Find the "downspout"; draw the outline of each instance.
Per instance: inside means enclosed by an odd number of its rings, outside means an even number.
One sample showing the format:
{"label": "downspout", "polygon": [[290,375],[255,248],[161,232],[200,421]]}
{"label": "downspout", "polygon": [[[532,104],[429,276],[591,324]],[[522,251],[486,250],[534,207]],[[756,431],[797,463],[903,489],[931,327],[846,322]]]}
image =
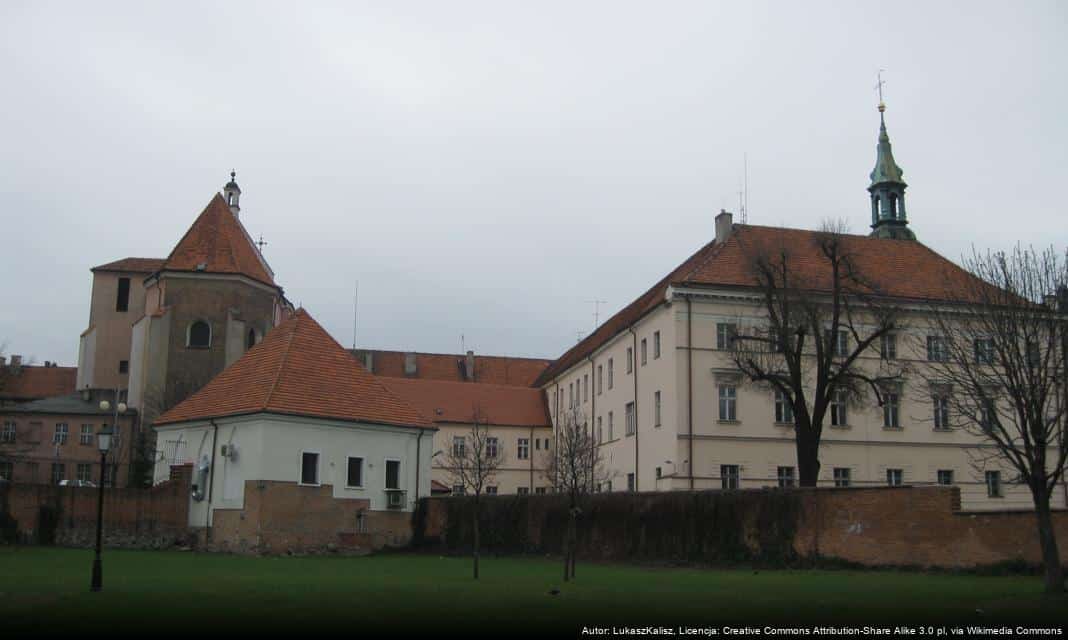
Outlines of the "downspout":
{"label": "downspout", "polygon": [[423,428],[419,428],[417,439],[416,473],[415,492],[415,501],[418,502],[420,495],[420,480],[421,458],[421,440],[423,433]]}
{"label": "downspout", "polygon": [[687,307],[687,362],[688,366],[687,375],[688,410],[688,464],[689,490],[694,491],[694,480],[693,467],[694,463],[693,450],[693,358],[692,331],[692,299],[690,295],[686,295]]}
{"label": "downspout", "polygon": [[534,439],[534,426],[531,424],[530,430],[530,434],[528,442],[529,473],[529,494],[534,494],[534,460],[533,449],[530,448],[530,443],[532,443]]}
{"label": "downspout", "polygon": [[[590,363],[591,368],[590,379],[593,384],[594,390],[590,393],[591,399],[590,438],[591,442],[594,447],[599,447],[600,443],[596,436],[595,432],[597,428],[596,399],[597,384],[596,377],[595,364],[592,355],[586,357]],[[598,455],[591,455],[590,460],[591,467],[589,479],[591,484],[590,488],[590,492],[595,491],[595,465]]]}
{"label": "downspout", "polygon": [[632,342],[631,363],[633,372],[634,402],[634,431],[635,453],[634,491],[639,492],[639,422],[638,417],[639,413],[638,388],[638,371],[639,367],[638,362],[637,339],[636,333],[632,327],[627,329],[632,335]]}
{"label": "downspout", "polygon": [[213,419],[208,419],[213,428],[212,445],[212,452],[210,460],[209,477],[208,502],[206,506],[205,525],[205,529],[206,543],[211,543],[212,534],[212,530],[209,522],[211,517],[213,496],[214,482],[215,461],[217,445],[218,424]]}

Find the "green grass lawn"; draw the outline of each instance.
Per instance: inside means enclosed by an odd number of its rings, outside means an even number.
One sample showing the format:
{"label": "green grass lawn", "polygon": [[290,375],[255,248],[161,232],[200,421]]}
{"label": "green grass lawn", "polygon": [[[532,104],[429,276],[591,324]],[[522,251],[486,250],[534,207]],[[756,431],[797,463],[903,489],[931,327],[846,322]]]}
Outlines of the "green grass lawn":
{"label": "green grass lawn", "polygon": [[559,561],[533,558],[483,558],[481,580],[470,579],[470,559],[408,554],[390,554],[365,557],[313,557],[267,558],[173,552],[104,551],[104,592],[88,593],[92,553],[86,550],[0,546],[0,625],[9,630],[30,628],[139,634],[208,632],[220,625],[237,629],[277,629],[338,628],[356,634],[381,627],[430,630],[450,635],[457,629],[520,635],[540,633],[575,636],[582,626],[657,625],[721,626],[731,623],[762,625],[939,622],[964,624],[1006,621],[1063,623],[1068,617],[1068,599],[1041,596],[1041,578],[1024,576],[992,577],[885,571],[789,571],[647,568],[623,565],[578,564],[578,581],[563,585]]}

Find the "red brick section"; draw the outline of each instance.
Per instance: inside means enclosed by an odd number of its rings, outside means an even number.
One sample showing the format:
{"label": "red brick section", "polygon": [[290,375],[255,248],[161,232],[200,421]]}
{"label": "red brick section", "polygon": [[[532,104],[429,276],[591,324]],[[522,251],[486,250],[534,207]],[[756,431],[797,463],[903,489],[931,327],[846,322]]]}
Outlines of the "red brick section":
{"label": "red brick section", "polygon": [[382,377],[381,381],[398,395],[406,400],[434,422],[467,423],[471,421],[477,408],[483,423],[504,426],[527,426],[542,427],[551,426],[543,391],[537,388],[434,380],[390,378]]}
{"label": "red brick section", "polygon": [[[663,302],[668,286],[707,287],[754,287],[757,283],[753,266],[757,256],[788,251],[792,275],[802,287],[817,291],[829,291],[831,277],[827,262],[820,254],[819,241],[823,234],[807,230],[735,224],[725,243],[708,243],[636,300],[608,320],[593,333],[566,352],[538,377],[535,384],[542,387]],[[842,244],[861,280],[871,284],[871,293],[905,301],[962,301],[980,285],[976,279],[958,266],[919,242],[843,235]]]}
{"label": "red brick section", "polygon": [[[270,285],[276,286],[274,281],[247,233],[238,219],[232,213],[222,196],[216,194],[169,255],[159,270],[235,274],[239,274]],[[197,269],[200,264],[206,265],[204,269]]]}
{"label": "red brick section", "polygon": [[100,271],[115,272],[142,273],[149,274],[158,271],[163,265],[166,260],[155,258],[145,258],[129,257],[105,264],[94,267],[90,270],[94,272]]}
{"label": "red brick section", "polygon": [[74,393],[76,385],[77,367],[50,367],[22,365],[18,373],[13,373],[9,370],[0,372],[0,400],[26,401]]}
{"label": "red brick section", "polygon": [[[754,508],[762,493],[757,490],[733,492],[732,508],[738,533],[728,538],[741,540],[758,556],[760,541],[769,527],[794,530],[793,547],[800,558],[838,559],[869,566],[915,566],[945,568],[971,568],[1021,560],[1034,565],[1042,563],[1033,512],[958,512],[959,489],[952,487],[898,487],[865,489],[800,489],[793,492],[799,499],[800,509],[790,517],[785,511],[772,514],[770,522]],[[671,536],[663,536],[663,524],[645,514],[670,512],[684,524],[699,516],[685,494],[671,492],[639,494],[599,494],[589,498],[579,537],[583,555],[590,558],[624,561],[635,558],[666,560],[691,557],[693,549],[686,548],[686,527],[673,528]],[[558,553],[559,537],[553,534],[553,527],[567,510],[563,497],[550,495],[522,498],[517,511],[516,496],[484,498],[483,508],[492,511],[496,502],[525,531],[501,536],[522,539],[529,549],[539,553]],[[463,513],[449,507],[456,498],[425,498],[422,539],[432,544],[435,540],[450,549],[464,544],[462,540],[446,540],[450,513]],[[1053,513],[1062,561],[1068,563],[1068,510]],[[702,553],[715,557],[715,549],[702,547]],[[596,518],[597,513],[605,514],[602,522]]]}
{"label": "red brick section", "polygon": [[[384,547],[406,546],[412,537],[411,512],[370,511],[368,499],[334,499],[332,486],[307,487],[291,482],[263,481],[246,481],[244,509],[215,509],[213,524],[207,544],[208,549],[242,553],[276,553],[336,550],[365,552]],[[361,511],[364,530],[359,529]]]}
{"label": "red brick section", "polygon": [[[552,361],[548,359],[476,355],[474,382],[493,384],[519,386],[530,386]],[[416,363],[416,371],[415,378],[454,381],[466,381],[463,371],[466,355],[454,354],[415,353]],[[405,372],[406,353],[401,351],[373,350],[361,350],[359,352],[371,352],[373,361],[372,368],[375,375],[400,378],[408,378]]]}
{"label": "red brick section", "polygon": [[[137,548],[170,546],[189,542],[192,538],[188,526],[189,491],[192,468],[189,464],[172,467],[169,481],[150,488],[107,488],[104,493],[104,529],[105,545]],[[61,487],[52,485],[13,484],[0,486],[0,512],[5,509],[15,519],[19,539],[34,543],[41,532],[41,507],[54,508],[58,515],[55,544],[89,547],[95,543],[98,490],[94,488]]]}
{"label": "red brick section", "polygon": [[433,427],[432,423],[413,407],[390,390],[377,378],[366,371],[356,358],[338,343],[304,309],[299,309],[290,318],[266,335],[263,340],[197,392],[158,418],[156,425],[262,412],[417,427]]}

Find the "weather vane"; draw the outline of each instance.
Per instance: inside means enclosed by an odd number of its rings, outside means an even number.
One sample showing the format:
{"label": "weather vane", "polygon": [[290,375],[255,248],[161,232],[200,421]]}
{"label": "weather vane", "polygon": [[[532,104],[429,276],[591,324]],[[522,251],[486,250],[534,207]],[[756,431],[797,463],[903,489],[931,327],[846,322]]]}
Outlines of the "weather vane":
{"label": "weather vane", "polygon": [[886,69],[879,69],[877,75],[878,80],[876,87],[879,97],[879,110],[882,111],[886,108],[885,107],[883,96],[883,86],[885,85],[885,81],[881,79],[881,75]]}

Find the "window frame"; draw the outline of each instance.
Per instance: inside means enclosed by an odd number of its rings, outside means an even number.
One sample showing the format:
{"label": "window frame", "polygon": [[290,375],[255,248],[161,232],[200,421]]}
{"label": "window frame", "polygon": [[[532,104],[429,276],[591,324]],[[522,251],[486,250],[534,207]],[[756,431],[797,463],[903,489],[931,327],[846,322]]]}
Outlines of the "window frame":
{"label": "window frame", "polygon": [[93,429],[94,425],[91,423],[84,423],[80,425],[79,436],[79,444],[84,446],[85,445],[91,446],[93,443],[94,430]]}
{"label": "window frame", "polygon": [[719,422],[738,422],[737,399],[737,386],[734,384],[725,383],[717,385],[718,413],[718,418]]}
{"label": "window frame", "polygon": [[904,486],[904,470],[901,468],[886,468],[886,476],[887,486]]}
{"label": "window frame", "polygon": [[654,391],[654,427],[657,428],[663,426],[661,421],[662,417],[661,409],[662,399],[661,390]]}
{"label": "window frame", "polygon": [[851,467],[834,467],[832,471],[832,476],[835,488],[847,488],[851,486],[852,480]]}
{"label": "window frame", "polygon": [[717,322],[716,327],[716,350],[729,351],[734,350],[738,330],[737,323],[723,322]]}
{"label": "window frame", "polygon": [[950,422],[950,404],[948,396],[944,394],[937,394],[932,397],[932,406],[934,430],[939,431],[947,431],[951,429]]}
{"label": "window frame", "polygon": [[528,460],[530,453],[530,438],[518,438],[517,445],[517,460]]}
{"label": "window frame", "polygon": [[642,338],[640,342],[640,350],[641,366],[646,366],[648,359],[648,349],[647,338]]}
{"label": "window frame", "polygon": [[[383,488],[387,491],[403,491],[404,489],[403,485],[402,464],[401,458],[389,457],[384,457],[383,482]],[[389,487],[389,473],[390,463],[396,463],[397,473],[397,487]]]}
{"label": "window frame", "polygon": [[[213,335],[213,329],[210,322],[199,318],[190,322],[187,327],[186,336],[186,349],[210,349],[212,345]],[[206,344],[193,344],[192,340],[193,336],[193,327],[199,323],[206,326],[208,331]]]}
{"label": "window frame", "polygon": [[[364,464],[365,460],[364,456],[350,454],[346,456],[346,466],[345,489],[364,489]],[[350,484],[351,478],[352,460],[359,460],[359,476],[360,484]]]}
{"label": "window frame", "polygon": [[1003,494],[1000,470],[988,470],[984,472],[984,480],[986,485],[988,498],[999,498],[1003,497]]}
{"label": "window frame", "polygon": [[900,393],[896,391],[884,392],[883,415],[883,428],[893,430],[903,429],[900,422]]}
{"label": "window frame", "polygon": [[792,404],[787,396],[780,390],[774,389],[775,420],[776,424],[786,425],[784,424],[796,425],[796,418],[794,415]]}
{"label": "window frame", "polygon": [[625,404],[625,436],[629,437],[636,434],[637,427],[636,404],[633,400]]}
{"label": "window frame", "polygon": [[661,358],[661,334],[659,330],[653,332],[653,360]]}
{"label": "window frame", "polygon": [[15,443],[17,440],[17,424],[15,420],[11,419],[7,420],[4,420],[0,428],[0,443]]}
{"label": "window frame", "polygon": [[61,422],[55,423],[52,445],[67,445],[69,438],[69,423]]}
{"label": "window frame", "polygon": [[846,396],[846,392],[841,389],[835,389],[830,405],[830,426],[844,428],[849,426],[848,417],[849,417],[848,404],[848,399]]}
{"label": "window frame", "polygon": [[790,488],[796,486],[796,471],[794,466],[777,466],[777,479],[779,488]]}
{"label": "window frame", "polygon": [[734,464],[720,464],[721,490],[736,490],[740,488],[740,465]]}
{"label": "window frame", "polygon": [[[317,487],[322,486],[321,477],[322,452],[318,450],[301,449],[298,461],[298,486],[302,486]],[[304,481],[305,455],[315,455],[315,483],[309,483]]]}
{"label": "window frame", "polygon": [[[954,469],[938,469],[936,472],[936,484],[940,486],[952,486],[954,483]],[[943,482],[943,474],[947,474],[946,478],[948,478],[949,482]]]}

